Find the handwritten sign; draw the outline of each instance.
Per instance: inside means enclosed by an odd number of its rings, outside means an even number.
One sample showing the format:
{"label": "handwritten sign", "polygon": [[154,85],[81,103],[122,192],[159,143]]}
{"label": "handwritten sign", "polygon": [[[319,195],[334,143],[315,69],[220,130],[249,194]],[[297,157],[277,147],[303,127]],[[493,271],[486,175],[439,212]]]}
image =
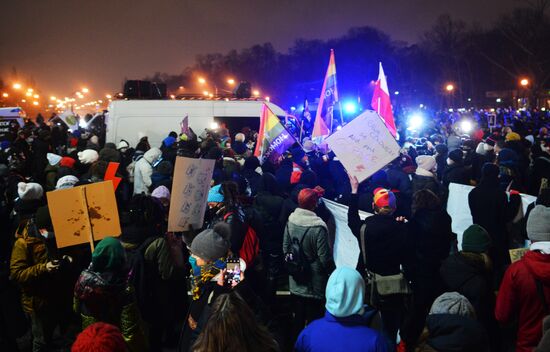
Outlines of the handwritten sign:
{"label": "handwritten sign", "polygon": [[119,236],[121,232],[117,206],[112,181],[106,181],[72,188],[53,191],[47,193],[48,206],[54,228],[57,247],[61,248],[89,242],[93,249],[93,242],[109,236]]}
{"label": "handwritten sign", "polygon": [[207,203],[207,198],[214,167],[215,161],[207,159],[197,159],[181,157],[177,157],[175,165],[169,216],[168,223],[168,231],[179,232],[188,230],[190,224],[194,228],[198,228],[202,227]]}
{"label": "handwritten sign", "polygon": [[519,248],[515,249],[511,249],[509,250],[509,254],[511,261],[511,263],[513,263],[520,260],[529,250],[529,248]]}
{"label": "handwritten sign", "polygon": [[[323,198],[323,201],[328,210],[332,213],[335,221],[335,240],[333,252],[334,261],[337,267],[347,266],[346,267],[356,268],[357,266],[360,253],[360,247],[357,239],[352,232],[348,225],[348,207],[344,205]],[[366,217],[373,216],[370,213],[359,211],[360,220],[364,220]]]}
{"label": "handwritten sign", "polygon": [[343,165],[350,174],[356,176],[360,183],[379,170],[394,159],[399,156],[399,146],[377,113],[373,111],[366,111],[341,129],[330,136],[326,140],[329,146],[339,158]]}

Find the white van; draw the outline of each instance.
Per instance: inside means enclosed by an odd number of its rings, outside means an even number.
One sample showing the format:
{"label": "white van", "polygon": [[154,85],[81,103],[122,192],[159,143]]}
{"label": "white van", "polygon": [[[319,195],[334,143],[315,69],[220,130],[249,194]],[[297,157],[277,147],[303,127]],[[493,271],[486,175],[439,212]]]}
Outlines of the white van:
{"label": "white van", "polygon": [[12,125],[16,123],[21,129],[24,125],[24,119],[26,115],[25,111],[19,107],[4,107],[0,109],[0,141],[7,140],[12,141],[15,137],[14,132],[15,130]]}
{"label": "white van", "polygon": [[198,136],[206,128],[210,129],[215,128],[217,124],[225,123],[229,128],[232,137],[244,127],[247,126],[258,131],[262,105],[265,103],[277,116],[284,117],[285,113],[281,108],[272,103],[261,101],[233,100],[226,101],[222,100],[117,100],[110,103],[108,112],[106,116],[106,141],[116,143],[123,139],[129,142],[131,146],[135,147],[141,137],[148,136],[150,145],[159,147],[170,131],[174,131],[179,134],[181,130],[180,123],[187,114],[189,118],[189,125]]}

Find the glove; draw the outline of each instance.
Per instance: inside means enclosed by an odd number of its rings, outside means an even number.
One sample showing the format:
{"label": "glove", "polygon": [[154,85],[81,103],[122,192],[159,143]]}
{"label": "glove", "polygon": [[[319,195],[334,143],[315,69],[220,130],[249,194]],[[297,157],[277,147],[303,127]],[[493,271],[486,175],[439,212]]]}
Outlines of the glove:
{"label": "glove", "polygon": [[58,269],[59,269],[59,264],[51,261],[46,263],[46,268],[47,272],[52,272]]}

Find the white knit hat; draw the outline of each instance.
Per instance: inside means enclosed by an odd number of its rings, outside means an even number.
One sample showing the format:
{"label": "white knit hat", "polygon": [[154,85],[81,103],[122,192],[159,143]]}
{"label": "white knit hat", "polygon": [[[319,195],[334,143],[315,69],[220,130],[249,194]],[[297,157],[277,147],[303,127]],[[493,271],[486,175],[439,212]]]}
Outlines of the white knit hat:
{"label": "white knit hat", "polygon": [[417,167],[428,171],[432,171],[436,166],[436,162],[435,157],[427,155],[421,155],[416,158]]}
{"label": "white knit hat", "polygon": [[83,164],[91,164],[98,160],[99,158],[99,154],[94,150],[91,149],[87,149],[83,151],[78,153],[78,157],[80,162]]}
{"label": "white knit hat", "polygon": [[56,154],[52,153],[47,153],[47,159],[50,165],[53,166],[58,165],[62,158],[62,157]]}
{"label": "white knit hat", "polygon": [[127,141],[123,140],[122,140],[118,143],[117,150],[119,150],[125,148],[129,148],[129,145]]}
{"label": "white knit hat", "polygon": [[18,185],[18,194],[20,199],[23,200],[39,200],[42,198],[43,194],[43,189],[41,185],[37,183],[29,183],[19,182]]}
{"label": "white knit hat", "polygon": [[80,180],[75,176],[71,175],[67,175],[62,177],[57,181],[55,189],[61,189],[72,188]]}
{"label": "white knit hat", "polygon": [[246,138],[244,134],[242,133],[237,133],[235,136],[235,141],[239,141],[244,142]]}

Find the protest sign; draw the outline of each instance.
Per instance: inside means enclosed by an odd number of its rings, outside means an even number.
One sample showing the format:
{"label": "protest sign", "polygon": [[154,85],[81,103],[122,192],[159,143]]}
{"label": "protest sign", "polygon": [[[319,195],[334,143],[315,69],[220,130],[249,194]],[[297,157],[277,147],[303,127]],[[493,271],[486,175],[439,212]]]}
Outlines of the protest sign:
{"label": "protest sign", "polygon": [[326,140],[330,148],[336,154],[343,165],[350,174],[357,177],[358,181],[361,182],[379,170],[394,159],[399,156],[399,146],[377,113],[373,111],[366,111],[345,126],[340,130],[329,136]]}
{"label": "protest sign", "polygon": [[[357,266],[360,253],[360,247],[357,239],[353,234],[348,225],[348,207],[344,205],[323,198],[323,202],[327,208],[332,214],[334,218],[336,227],[335,240],[333,252],[334,261],[337,267],[341,267],[344,266],[354,268]],[[359,215],[362,221],[367,217],[372,216],[370,213],[359,211]]]}
{"label": "protest sign", "polygon": [[202,227],[207,203],[208,192],[214,168],[215,160],[177,157],[175,165],[169,214],[168,225],[168,231],[179,232],[188,230],[190,224],[196,229]]}
{"label": "protest sign", "polygon": [[[473,186],[450,183],[449,188],[449,195],[447,203],[447,211],[452,219],[452,231],[457,234],[459,248],[461,248],[462,237],[463,233],[473,222],[468,201],[468,196],[470,192],[474,188]],[[521,198],[521,217],[525,214],[530,203],[535,201],[537,197],[525,194],[520,194]]]}
{"label": "protest sign", "polygon": [[54,228],[57,247],[61,248],[89,242],[92,250],[94,242],[109,236],[119,236],[121,232],[117,206],[112,181],[106,181],[72,188],[53,191],[47,193],[48,206]]}

